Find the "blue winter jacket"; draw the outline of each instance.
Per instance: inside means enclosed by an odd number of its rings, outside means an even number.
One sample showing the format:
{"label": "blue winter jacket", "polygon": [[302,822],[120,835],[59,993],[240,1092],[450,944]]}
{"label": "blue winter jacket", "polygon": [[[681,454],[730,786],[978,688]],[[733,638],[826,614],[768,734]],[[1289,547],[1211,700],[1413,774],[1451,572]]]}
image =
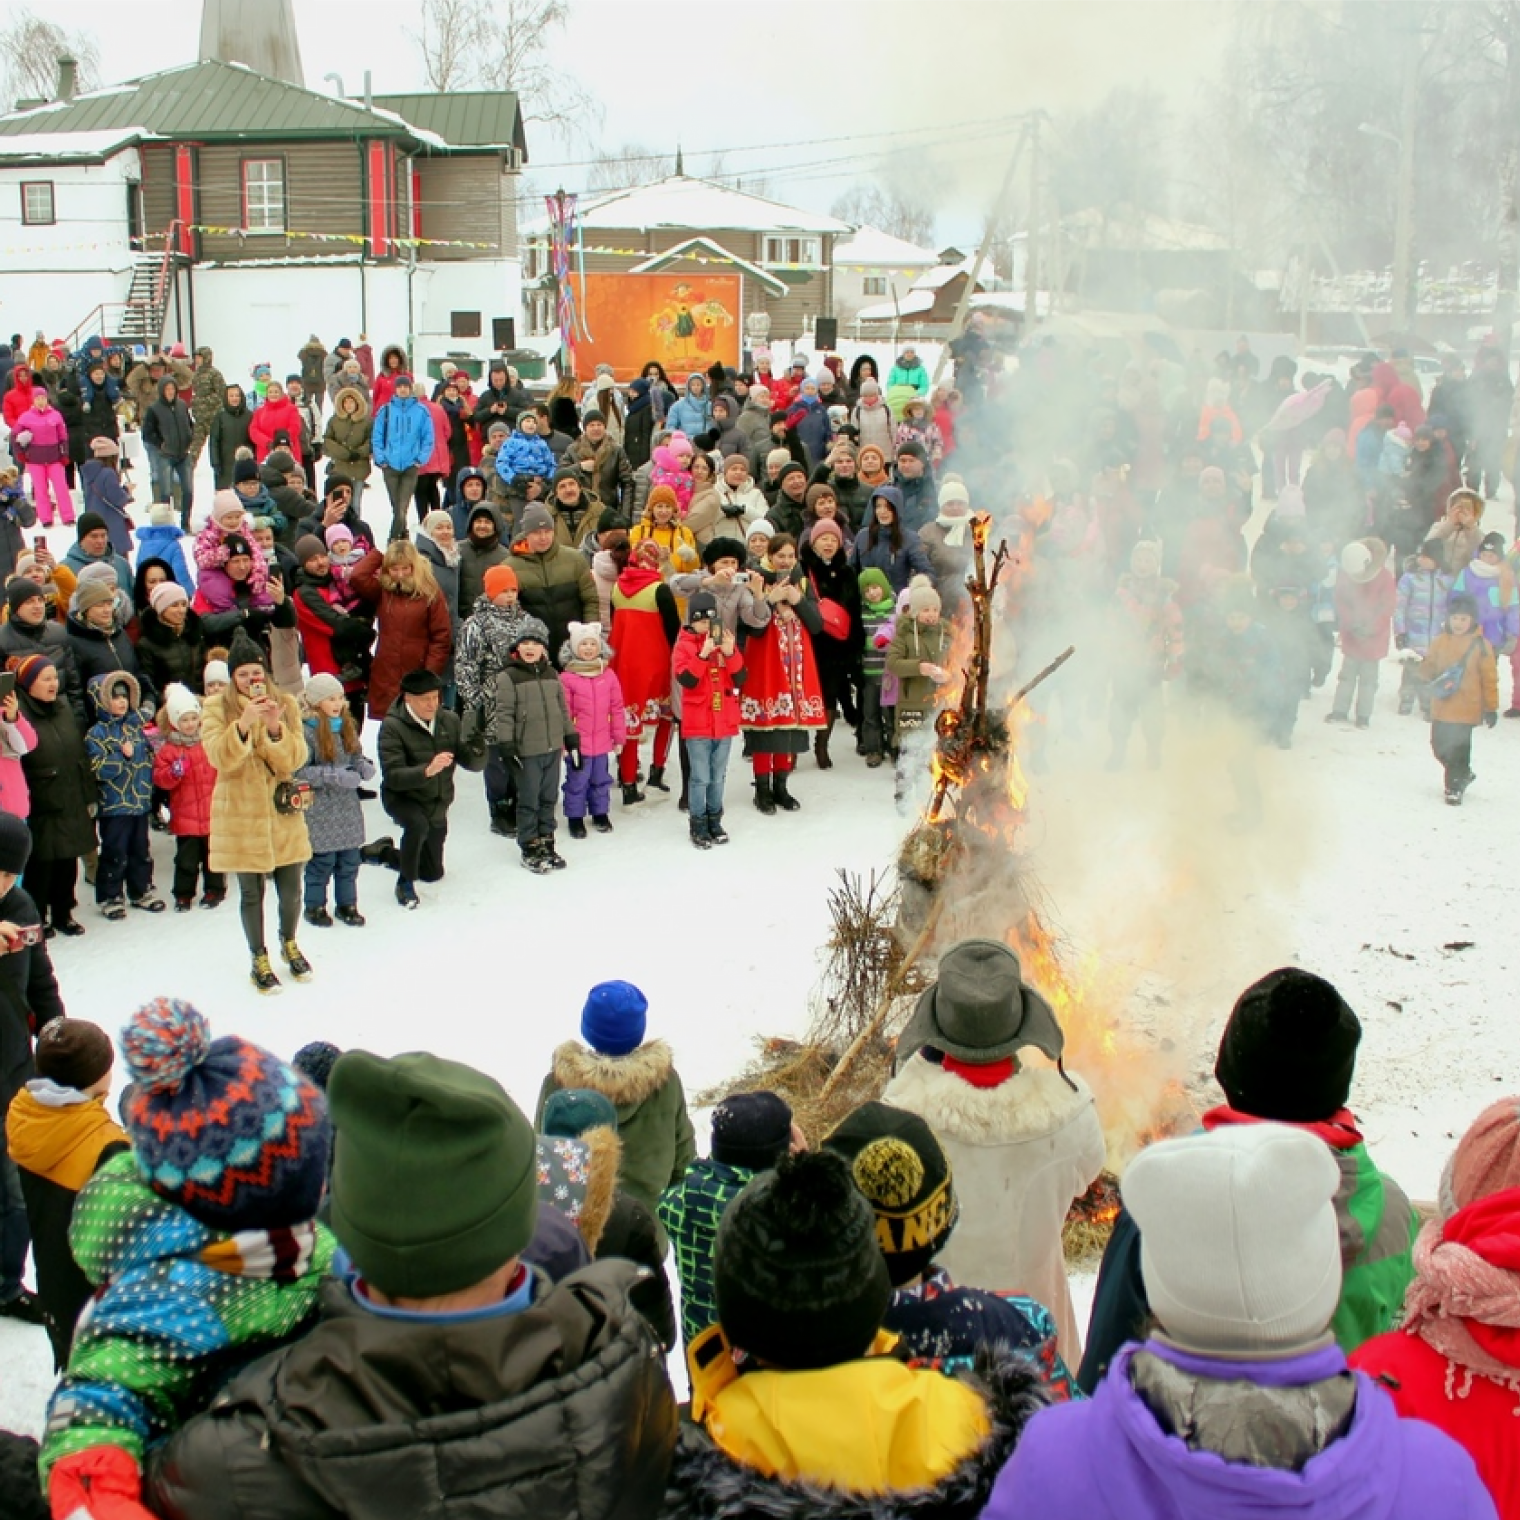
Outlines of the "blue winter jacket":
{"label": "blue winter jacket", "polygon": [[[895,594],[905,590],[913,574],[934,577],[931,563],[917,533],[901,524],[902,494],[896,486],[885,486],[872,491],[866,523],[855,538],[856,566],[858,571],[875,568],[885,572]],[[902,548],[893,553],[889,532],[875,522],[875,502],[879,499],[887,501],[898,515]],[[874,546],[870,541],[874,529],[878,536]]]}
{"label": "blue winter jacket", "polygon": [[[153,754],[141,715],[136,711],[139,689],[135,678],[121,671],[96,676],[88,685],[89,699],[98,718],[85,735],[86,752],[99,789],[99,815],[106,818],[145,815],[151,807]],[[130,691],[128,712],[121,719],[109,716],[107,688],[125,679]],[[131,746],[130,758],[123,753],[123,746]]]}
{"label": "blue winter jacket", "polygon": [[180,543],[185,536],[178,526],[170,524],[161,526],[147,525],[136,529],[139,562],[151,558],[161,559],[168,565],[175,581],[193,595],[196,583]]}
{"label": "blue winter jacket", "polygon": [[132,496],[114,465],[91,459],[84,462],[80,471],[84,494],[84,511],[98,513],[106,523],[112,550],[123,557],[130,556],[132,549],[132,531],[129,513],[132,505]]}
{"label": "blue winter jacket", "polygon": [[[712,425],[712,410],[704,377],[694,376],[688,378],[684,394],[668,409],[665,425],[673,431],[680,431],[693,440],[697,434],[710,430]],[[693,390],[693,385],[700,385],[700,392]]]}
{"label": "blue winter jacket", "polygon": [[418,468],[430,458],[434,444],[433,420],[424,404],[414,396],[404,399],[393,397],[376,415],[371,437],[372,456],[375,464],[400,472]]}
{"label": "blue winter jacket", "polygon": [[496,467],[499,477],[509,486],[520,477],[540,476],[547,480],[553,476],[556,467],[552,451],[545,439],[518,431],[512,434],[498,450],[496,458]]}

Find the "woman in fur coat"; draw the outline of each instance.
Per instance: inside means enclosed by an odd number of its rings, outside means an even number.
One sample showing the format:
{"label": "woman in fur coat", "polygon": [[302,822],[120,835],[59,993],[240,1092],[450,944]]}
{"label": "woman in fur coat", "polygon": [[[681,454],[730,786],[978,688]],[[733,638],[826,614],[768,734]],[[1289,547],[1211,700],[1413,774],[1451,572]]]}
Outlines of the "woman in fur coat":
{"label": "woman in fur coat", "polygon": [[[694,1133],[671,1050],[664,1040],[645,1041],[647,1001],[640,990],[626,982],[614,981],[593,986],[582,1013],[581,1032],[585,1044],[570,1040],[557,1047],[539,1095],[534,1124],[542,1130],[546,1104],[555,1091],[588,1088],[606,1096],[615,1106],[623,1152],[620,1185],[653,1212],[664,1189],[681,1179],[696,1156]],[[666,1243],[662,1229],[660,1236],[662,1252]]]}
{"label": "woman in fur coat", "polygon": [[[938,982],[925,991],[899,1044],[897,1073],[883,1095],[885,1101],[923,1117],[943,1143],[952,1167],[962,1211],[959,1226],[938,1260],[955,1281],[983,1289],[1027,1294],[1050,1310],[1056,1321],[1060,1355],[1073,1367],[1080,1358],[1081,1342],[1066,1276],[1061,1232],[1067,1211],[1104,1167],[1105,1145],[1091,1091],[1059,1065],[1065,1038],[1046,999],[1023,983],[1018,958],[1006,945],[986,940],[967,940],[941,957]],[[1055,1066],[1022,1067],[1016,1052],[1029,1045],[1039,1049]]]}

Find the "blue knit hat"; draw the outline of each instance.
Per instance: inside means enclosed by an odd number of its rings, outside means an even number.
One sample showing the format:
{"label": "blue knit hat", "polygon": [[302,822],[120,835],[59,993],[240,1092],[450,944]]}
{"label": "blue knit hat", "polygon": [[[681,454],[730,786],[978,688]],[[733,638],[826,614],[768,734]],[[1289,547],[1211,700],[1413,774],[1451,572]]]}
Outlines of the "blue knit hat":
{"label": "blue knit hat", "polygon": [[637,1048],[643,1041],[646,1029],[647,999],[638,988],[625,981],[608,981],[593,987],[584,1006],[581,1023],[581,1035],[594,1051],[611,1056],[623,1056]]}
{"label": "blue knit hat", "polygon": [[315,1216],[325,1182],[330,1133],[325,1099],[315,1086],[271,1053],[236,1036],[213,1040],[206,1018],[187,1001],[160,997],[139,1008],[122,1030],[120,1041],[131,1083],[123,1097],[122,1112],[140,1174],[159,1194],[176,1202],[207,1227],[223,1231],[282,1227],[306,1222]]}

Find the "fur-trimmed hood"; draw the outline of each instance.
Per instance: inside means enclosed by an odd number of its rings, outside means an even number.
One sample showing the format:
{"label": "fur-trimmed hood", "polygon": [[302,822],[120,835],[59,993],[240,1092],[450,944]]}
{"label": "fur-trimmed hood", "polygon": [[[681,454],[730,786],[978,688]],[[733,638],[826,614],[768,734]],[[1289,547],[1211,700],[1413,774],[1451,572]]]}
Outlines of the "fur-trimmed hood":
{"label": "fur-trimmed hood", "polygon": [[594,1125],[575,1138],[542,1135],[538,1137],[538,1184],[540,1200],[558,1210],[573,1222],[590,1256],[594,1257],[614,1207],[623,1152],[622,1144],[614,1128]]}
{"label": "fur-trimmed hood", "polygon": [[673,1072],[673,1055],[666,1041],[656,1040],[644,1044],[622,1057],[607,1056],[591,1050],[576,1041],[566,1041],[555,1050],[552,1063],[553,1079],[564,1089],[587,1088],[600,1092],[619,1108],[636,1106],[646,1101],[663,1087]]}
{"label": "fur-trimmed hood", "polygon": [[958,1375],[985,1396],[991,1427],[980,1449],[933,1488],[907,1493],[859,1495],[822,1488],[807,1482],[769,1478],[736,1463],[712,1443],[700,1426],[683,1426],[674,1459],[661,1520],[838,1520],[976,1520],[987,1503],[998,1474],[1011,1455],[1028,1420],[1049,1402],[1031,1362],[1001,1346],[979,1349],[973,1371]]}
{"label": "fur-trimmed hood", "polygon": [[1080,1077],[1068,1075],[1075,1091],[1057,1069],[1022,1067],[1012,1079],[995,1088],[978,1089],[916,1052],[883,1092],[883,1101],[921,1116],[942,1137],[973,1145],[991,1145],[1023,1142],[1059,1131],[1093,1103],[1092,1093]]}

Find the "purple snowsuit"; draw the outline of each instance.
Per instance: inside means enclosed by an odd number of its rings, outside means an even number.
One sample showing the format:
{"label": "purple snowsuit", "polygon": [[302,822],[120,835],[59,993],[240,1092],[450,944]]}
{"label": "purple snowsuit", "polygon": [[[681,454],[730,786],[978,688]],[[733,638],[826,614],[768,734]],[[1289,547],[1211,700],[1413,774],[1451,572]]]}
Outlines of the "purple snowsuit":
{"label": "purple snowsuit", "polygon": [[1220,1361],[1190,1355],[1156,1341],[1129,1344],[1118,1354],[1092,1400],[1049,1407],[1034,1416],[998,1480],[981,1520],[1269,1520],[1431,1520],[1495,1520],[1496,1511],[1470,1456],[1445,1434],[1417,1420],[1401,1420],[1385,1391],[1358,1372],[1355,1408],[1348,1430],[1296,1472],[1231,1463],[1210,1452],[1196,1451],[1165,1431],[1130,1383],[1129,1365],[1137,1350],[1145,1349],[1189,1373],[1268,1386],[1293,1386],[1336,1376],[1347,1369],[1345,1355],[1334,1346],[1277,1362]]}
{"label": "purple snowsuit", "polygon": [[617,676],[606,667],[596,676],[566,668],[560,677],[571,722],[581,739],[580,764],[567,766],[563,789],[565,818],[605,817],[609,811],[612,781],[610,757],[620,751],[627,739],[622,690]]}

